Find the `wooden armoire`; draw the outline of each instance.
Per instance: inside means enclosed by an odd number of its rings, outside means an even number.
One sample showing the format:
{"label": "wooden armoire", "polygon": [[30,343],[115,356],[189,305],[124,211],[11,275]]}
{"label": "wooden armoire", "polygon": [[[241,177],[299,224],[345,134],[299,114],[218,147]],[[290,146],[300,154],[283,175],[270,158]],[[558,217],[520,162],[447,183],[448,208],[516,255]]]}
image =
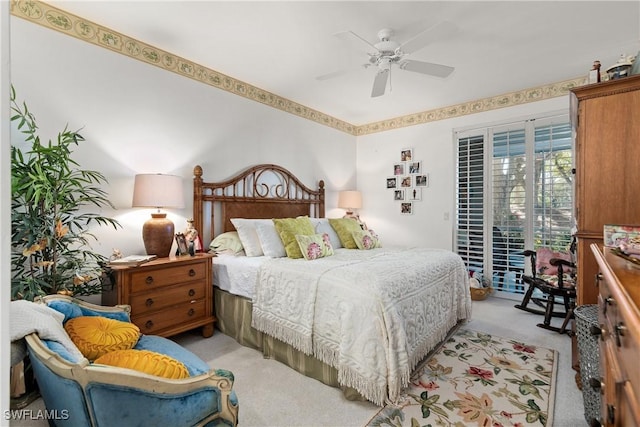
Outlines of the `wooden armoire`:
{"label": "wooden armoire", "polygon": [[603,225],[608,224],[631,224],[640,225],[640,75],[583,86],[571,90],[571,119],[575,137],[575,200],[577,228],[577,248],[578,282],[577,305],[596,304],[598,292],[595,279],[599,267],[589,246],[593,243],[603,244]]}

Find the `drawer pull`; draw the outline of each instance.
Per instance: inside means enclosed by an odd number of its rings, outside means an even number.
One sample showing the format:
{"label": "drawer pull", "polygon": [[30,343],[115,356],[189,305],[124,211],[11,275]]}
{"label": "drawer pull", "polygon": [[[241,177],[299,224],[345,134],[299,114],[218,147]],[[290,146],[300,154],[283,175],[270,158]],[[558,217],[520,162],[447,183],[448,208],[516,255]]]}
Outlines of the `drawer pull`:
{"label": "drawer pull", "polygon": [[154,281],[153,276],[147,276],[146,280],[145,278],[145,282],[147,285],[151,285]]}
{"label": "drawer pull", "polygon": [[598,336],[603,334],[603,330],[601,327],[601,326],[592,325],[590,328],[590,334],[593,336]]}
{"label": "drawer pull", "polygon": [[190,269],[188,274],[190,277],[194,277],[196,275],[196,271],[194,269]]}
{"label": "drawer pull", "polygon": [[193,316],[195,313],[195,311],[192,307],[188,312],[188,316]]}
{"label": "drawer pull", "polygon": [[603,388],[603,384],[600,379],[596,378],[590,378],[589,380],[589,384],[592,388],[594,390],[599,390]]}
{"label": "drawer pull", "polygon": [[192,297],[193,296],[194,296],[196,292],[195,291],[194,289],[190,289],[188,293],[188,295]]}
{"label": "drawer pull", "polygon": [[615,406],[610,404],[607,404],[607,424],[614,425],[615,423]]}
{"label": "drawer pull", "polygon": [[145,323],[145,327],[148,329],[151,329],[154,325],[152,321],[150,320],[149,320]]}
{"label": "drawer pull", "polygon": [[145,305],[148,307],[152,306],[154,302],[152,298],[148,298],[145,302]]}
{"label": "drawer pull", "polygon": [[599,283],[603,278],[603,277],[602,273],[597,273],[594,279],[596,288],[597,287],[599,287]]}
{"label": "drawer pull", "polygon": [[592,427],[601,427],[601,423],[600,420],[596,419],[597,418],[592,418],[589,423],[589,426]]}
{"label": "drawer pull", "polygon": [[619,322],[615,327],[616,344],[619,348],[620,347],[622,346],[620,337],[625,335],[625,333],[627,329],[622,322]]}
{"label": "drawer pull", "polygon": [[608,307],[611,305],[615,304],[615,300],[610,296],[604,300],[603,315],[606,316]]}

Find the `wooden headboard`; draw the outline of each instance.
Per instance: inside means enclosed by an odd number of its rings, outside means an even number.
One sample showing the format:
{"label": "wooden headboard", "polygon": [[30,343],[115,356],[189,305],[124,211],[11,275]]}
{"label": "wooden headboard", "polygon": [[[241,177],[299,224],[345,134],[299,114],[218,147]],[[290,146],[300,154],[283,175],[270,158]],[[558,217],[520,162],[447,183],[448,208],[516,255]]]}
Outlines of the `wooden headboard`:
{"label": "wooden headboard", "polygon": [[325,217],[325,199],[324,180],[318,181],[318,190],[313,190],[305,185],[287,169],[273,164],[261,164],[246,169],[228,180],[220,182],[203,182],[203,169],[198,165],[194,167],[193,204],[193,215],[194,225],[201,235],[210,237],[204,244],[208,244],[217,234],[234,230],[230,218],[285,218],[306,215],[313,217]]}

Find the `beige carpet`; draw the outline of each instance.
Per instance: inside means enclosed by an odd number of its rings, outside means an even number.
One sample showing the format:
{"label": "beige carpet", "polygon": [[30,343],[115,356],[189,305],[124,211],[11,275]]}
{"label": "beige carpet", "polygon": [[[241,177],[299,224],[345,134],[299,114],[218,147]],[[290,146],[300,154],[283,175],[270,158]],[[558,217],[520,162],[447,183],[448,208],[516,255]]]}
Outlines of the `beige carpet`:
{"label": "beige carpet", "polygon": [[[233,340],[217,331],[212,338],[204,339],[196,332],[190,332],[174,337],[176,341],[184,345],[213,366],[233,370],[236,379],[234,387],[240,402],[239,426],[243,427],[318,426],[363,427],[382,409],[367,402],[354,402],[344,399],[340,390],[329,387],[315,380],[305,377],[276,361],[265,359],[256,351],[239,345]],[[556,393],[556,402],[553,420],[553,427],[567,427],[586,426],[581,392],[577,389],[574,378],[575,373],[571,368],[571,343],[568,337],[536,327],[541,317],[512,308],[514,301],[491,297],[486,300],[473,302],[473,318],[464,328],[513,339],[558,351],[558,371]],[[47,420],[12,420],[10,426],[47,427]],[[34,411],[45,407],[39,399],[28,408]]]}

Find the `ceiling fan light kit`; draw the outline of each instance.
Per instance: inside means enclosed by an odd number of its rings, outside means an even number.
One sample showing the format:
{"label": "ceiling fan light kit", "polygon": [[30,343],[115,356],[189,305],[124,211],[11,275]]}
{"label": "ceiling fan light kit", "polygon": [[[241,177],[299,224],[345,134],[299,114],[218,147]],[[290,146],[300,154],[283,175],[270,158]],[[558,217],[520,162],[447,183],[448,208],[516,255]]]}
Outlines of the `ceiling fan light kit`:
{"label": "ceiling fan light kit", "polygon": [[[336,34],[337,37],[353,46],[358,46],[358,50],[364,50],[369,57],[368,63],[363,64],[365,69],[375,65],[378,70],[374,79],[371,97],[382,96],[385,92],[387,84],[390,80],[391,68],[395,65],[402,70],[443,78],[447,77],[454,71],[453,67],[428,62],[406,59],[409,54],[424,47],[428,42],[448,36],[455,29],[452,23],[443,22],[418,34],[403,44],[390,39],[394,34],[393,30],[386,27],[377,32],[379,42],[372,44],[362,37],[351,31],[344,32]],[[343,72],[334,72],[316,78],[320,80],[326,80],[343,74]]]}

